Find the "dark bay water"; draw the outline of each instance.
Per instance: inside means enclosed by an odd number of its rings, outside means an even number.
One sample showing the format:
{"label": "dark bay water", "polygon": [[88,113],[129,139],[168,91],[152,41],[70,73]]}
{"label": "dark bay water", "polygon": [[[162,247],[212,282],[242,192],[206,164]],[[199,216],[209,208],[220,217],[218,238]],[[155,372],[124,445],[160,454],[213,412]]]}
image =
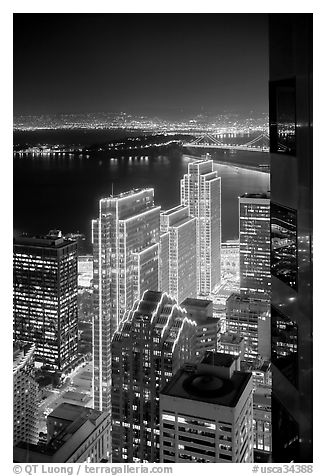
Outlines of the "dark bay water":
{"label": "dark bay water", "polygon": [[[111,194],[112,184],[116,193],[139,187],[155,187],[155,202],[165,209],[175,206],[180,202],[180,180],[186,171],[190,159],[176,151],[172,151],[167,155],[110,160],[107,156],[50,158],[41,157],[13,158],[14,192],[13,206],[14,218],[14,233],[26,232],[33,233],[43,233],[54,228],[60,229],[65,233],[78,231],[85,234],[90,240],[91,226],[91,219],[98,215],[98,200]],[[266,192],[269,188],[269,174],[225,165],[215,165],[222,180],[222,240],[238,238],[238,196],[246,192]],[[236,161],[246,163],[252,161],[259,163],[266,159],[267,154],[251,153],[246,160],[245,153],[238,152]]]}

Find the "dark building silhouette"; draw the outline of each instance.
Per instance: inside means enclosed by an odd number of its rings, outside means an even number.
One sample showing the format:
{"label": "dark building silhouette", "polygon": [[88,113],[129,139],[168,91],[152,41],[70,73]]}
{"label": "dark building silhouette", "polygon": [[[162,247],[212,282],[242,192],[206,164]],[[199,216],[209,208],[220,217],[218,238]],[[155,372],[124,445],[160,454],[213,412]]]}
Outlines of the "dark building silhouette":
{"label": "dark building silhouette", "polygon": [[273,462],[312,462],[312,452],[312,171],[313,167],[312,146],[312,14],[271,14],[269,18],[270,104],[271,193],[271,255],[272,289],[271,332],[273,382],[272,391]]}
{"label": "dark building silhouette", "polygon": [[107,461],[108,455],[110,422],[108,412],[101,412],[97,410],[78,405],[66,403],[62,403],[53,410],[47,417],[47,443],[30,444],[24,441],[19,442],[13,449],[13,457],[15,463],[98,463],[103,461]]}

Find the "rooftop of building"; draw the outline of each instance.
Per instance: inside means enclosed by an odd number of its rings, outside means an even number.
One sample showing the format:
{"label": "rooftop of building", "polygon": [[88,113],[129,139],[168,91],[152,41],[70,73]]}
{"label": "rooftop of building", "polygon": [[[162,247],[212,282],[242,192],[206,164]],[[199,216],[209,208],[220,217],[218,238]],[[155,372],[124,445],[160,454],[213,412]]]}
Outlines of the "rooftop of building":
{"label": "rooftop of building", "polygon": [[56,418],[69,421],[73,421],[81,415],[84,409],[85,408],[81,406],[68,403],[62,403],[51,412],[48,417],[51,418]]}
{"label": "rooftop of building", "polygon": [[235,360],[237,360],[237,357],[230,354],[223,353],[219,352],[207,352],[203,358],[201,362],[202,364],[206,364],[217,367],[227,367],[227,368],[231,367]]}
{"label": "rooftop of building", "polygon": [[218,326],[218,328],[220,328],[221,320],[219,317],[208,316],[204,317],[205,316],[201,316],[191,315],[193,316],[188,316],[190,320],[194,321],[197,325],[201,327],[215,325],[213,326]]}
{"label": "rooftop of building", "polygon": [[172,227],[177,228],[181,227],[187,223],[192,222],[193,222],[197,219],[196,218],[192,216],[187,216],[189,217],[186,217],[172,225]]}
{"label": "rooftop of building", "polygon": [[156,308],[161,299],[163,293],[158,291],[146,291],[145,295],[143,297],[140,301],[138,305],[137,310],[140,314],[143,314],[150,315]]}
{"label": "rooftop of building", "polygon": [[117,200],[126,198],[140,194],[145,192],[149,192],[154,193],[154,189],[150,187],[146,188],[136,188],[128,190],[127,191],[116,194],[111,194],[110,196],[101,198],[101,200]]}
{"label": "rooftop of building", "polygon": [[17,237],[14,237],[13,241],[14,245],[19,245],[33,247],[61,248],[62,247],[73,244],[77,245],[77,241],[73,239],[69,238],[65,238],[60,230],[50,230],[47,234],[43,235],[36,235],[25,233]]}
{"label": "rooftop of building", "polygon": [[270,199],[270,193],[268,192],[266,193],[246,193],[240,196],[240,198],[245,198],[252,199],[250,198],[259,199]]}
{"label": "rooftop of building", "polygon": [[20,367],[24,366],[26,362],[32,355],[35,349],[35,345],[31,343],[16,341],[13,345],[13,372],[15,373]]}
{"label": "rooftop of building", "polygon": [[231,293],[227,300],[228,302],[232,302],[232,301],[244,303],[248,304],[252,304],[253,306],[257,305],[261,305],[262,307],[267,306],[268,306],[268,300],[264,300],[244,294],[242,294],[239,292],[235,292]]}
{"label": "rooftop of building", "polygon": [[217,177],[217,172],[213,170],[213,161],[210,157],[208,158],[204,157],[200,159],[196,158],[195,158],[190,162],[188,164],[188,173],[192,173],[190,169],[197,169],[198,173],[202,176],[213,174]]}
{"label": "rooftop of building", "polygon": [[[145,291],[141,300],[135,302],[132,309],[125,312],[123,319],[120,323],[118,330],[114,333],[113,340],[114,343],[120,343],[126,338],[131,338],[135,329],[135,323],[141,322],[145,325],[150,323],[152,331],[156,330],[160,335],[160,345],[165,345],[169,342],[174,343],[178,341],[179,337],[179,331],[186,316],[186,311],[177,305],[176,300],[166,293],[157,291]],[[196,323],[191,319],[186,322],[195,327]]]}
{"label": "rooftop of building", "polygon": [[232,366],[236,357],[226,354],[208,352],[201,363],[197,365],[187,364],[182,367],[162,389],[161,394],[179,398],[188,399],[218,405],[229,407],[235,407],[251,378],[251,374],[246,372],[234,371],[229,378],[219,372],[219,368]]}
{"label": "rooftop of building", "polygon": [[211,300],[207,300],[187,297],[180,305],[182,307],[190,306],[193,307],[205,308],[211,305],[212,301]]}
{"label": "rooftop of building", "polygon": [[65,420],[72,422],[77,420],[77,419],[81,418],[85,421],[89,419],[93,420],[97,418],[101,415],[101,412],[81,405],[73,404],[65,402],[56,407],[48,416],[48,418],[55,418]]}
{"label": "rooftop of building", "polygon": [[177,206],[167,210],[162,210],[161,213],[162,215],[166,215],[167,216],[172,214],[181,210],[184,210],[189,208],[183,205],[179,205]]}
{"label": "rooftop of building", "polygon": [[244,341],[244,338],[239,335],[236,334],[224,333],[222,334],[221,335],[220,342],[222,343],[233,344],[237,345]]}
{"label": "rooftop of building", "polygon": [[67,426],[50,440],[47,444],[32,444],[24,442],[19,442],[16,446],[19,448],[27,449],[30,454],[29,458],[29,462],[32,462],[33,454],[41,454],[51,456],[55,454],[69,439],[74,433],[76,433],[87,420],[91,421],[95,428],[96,420],[103,414],[100,411],[89,408],[83,406],[66,403],[63,403],[56,408],[48,417],[58,418],[69,421]]}
{"label": "rooftop of building", "polygon": [[238,237],[237,239],[226,240],[226,241],[221,243],[221,246],[234,246],[239,245],[240,241]]}

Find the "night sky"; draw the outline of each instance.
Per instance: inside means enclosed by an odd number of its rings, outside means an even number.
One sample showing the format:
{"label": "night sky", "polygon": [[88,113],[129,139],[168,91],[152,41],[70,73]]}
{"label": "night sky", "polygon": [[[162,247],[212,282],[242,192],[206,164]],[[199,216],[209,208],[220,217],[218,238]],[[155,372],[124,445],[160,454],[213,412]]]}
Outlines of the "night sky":
{"label": "night sky", "polygon": [[165,116],[170,118],[183,117],[197,113],[216,114],[226,112],[239,112],[245,114],[252,110],[258,113],[268,111],[268,87],[267,14],[14,14],[14,114],[37,114],[75,112],[126,112]]}

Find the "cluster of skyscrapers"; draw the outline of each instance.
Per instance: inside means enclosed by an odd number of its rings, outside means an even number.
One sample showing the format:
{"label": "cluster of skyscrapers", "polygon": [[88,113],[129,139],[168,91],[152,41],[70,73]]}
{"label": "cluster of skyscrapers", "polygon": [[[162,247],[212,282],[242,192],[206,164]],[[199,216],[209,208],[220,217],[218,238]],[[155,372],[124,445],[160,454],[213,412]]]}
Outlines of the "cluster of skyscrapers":
{"label": "cluster of skyscrapers", "polygon": [[[227,299],[222,333],[222,316],[214,311],[212,295],[221,282],[221,180],[208,157],[191,161],[180,185],[180,204],[165,212],[154,202],[154,189],[138,189],[99,200],[99,217],[92,221],[94,314],[93,319],[93,409],[62,404],[47,417],[47,442],[38,442],[35,426],[37,387],[34,377],[34,364],[50,371],[68,372],[78,359],[77,296],[77,247],[74,241],[62,237],[60,232],[52,231],[44,237],[21,237],[14,241],[14,457],[15,461],[52,462],[196,462],[311,461],[311,360],[311,230],[309,193],[303,205],[298,193],[307,190],[310,169],[306,162],[310,129],[298,128],[297,141],[288,138],[288,149],[278,148],[279,141],[287,140],[281,124],[285,114],[279,117],[273,108],[273,101],[289,95],[284,108],[292,98],[303,120],[311,115],[299,98],[310,97],[309,86],[305,82],[306,64],[298,62],[301,81],[295,94],[291,96],[291,87],[281,75],[290,73],[277,70],[274,60],[277,48],[277,18],[271,15],[271,119],[272,193],[250,193],[239,197],[239,290]],[[309,40],[309,22],[288,16],[291,31],[299,33],[300,27]],[[279,174],[290,169],[292,179],[290,195],[280,188]],[[291,46],[295,57],[301,37],[293,35]],[[277,433],[277,440],[272,438],[272,425]]]}
{"label": "cluster of skyscrapers", "polygon": [[[244,361],[252,352],[258,356],[258,318],[261,314],[254,303],[254,311],[246,305],[250,292],[259,303],[269,301],[263,292],[269,276],[269,198],[253,195],[240,198],[240,248],[247,256],[242,263],[244,284],[236,308],[241,313],[244,302],[245,316],[235,322],[234,313],[226,312],[227,330],[236,336],[243,335],[245,344],[243,353],[228,354],[221,344],[221,322],[214,312],[211,293],[221,281],[221,179],[213,169],[213,161],[206,157],[189,162],[188,172],[181,181],[181,204],[164,212],[154,202],[154,189],[135,190],[100,200],[98,219],[92,221],[94,310],[93,329],[93,408],[106,415],[108,426],[107,446],[101,453],[102,458],[115,462],[146,462],[171,461],[171,449],[161,449],[173,443],[161,440],[160,393],[178,372],[202,376],[197,390],[186,395],[193,408],[201,402],[209,407],[209,390],[204,391],[205,379],[216,381],[217,387],[213,393],[220,412],[231,403],[227,397],[235,382],[245,379],[250,398],[246,402],[250,424],[246,420],[245,429],[250,432],[245,451],[237,452],[237,444],[221,443],[221,451],[213,451],[213,441],[201,445],[189,437],[185,452],[174,452],[175,461],[206,462],[253,461],[253,426],[252,385],[250,375],[240,371],[240,356]],[[44,369],[64,371],[77,358],[76,271],[76,242],[62,238],[60,232],[52,231],[45,237],[23,237],[15,240],[15,342],[29,342],[35,346],[35,358]],[[242,321],[254,321],[249,330]],[[262,261],[261,274],[253,272]],[[241,398],[243,386],[241,382],[237,391]],[[204,378],[198,369],[206,368]],[[214,435],[214,441],[225,437]]]}

